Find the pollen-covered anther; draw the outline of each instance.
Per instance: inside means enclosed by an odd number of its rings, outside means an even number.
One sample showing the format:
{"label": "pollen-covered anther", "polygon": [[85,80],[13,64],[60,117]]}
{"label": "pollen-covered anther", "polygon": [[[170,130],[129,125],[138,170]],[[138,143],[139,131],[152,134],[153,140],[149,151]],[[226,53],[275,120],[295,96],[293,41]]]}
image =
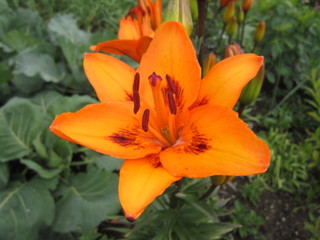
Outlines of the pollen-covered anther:
{"label": "pollen-covered anther", "polygon": [[172,78],[167,74],[166,73],[166,78],[168,86],[168,89],[174,94],[176,94],[177,90],[176,92],[176,87]]}
{"label": "pollen-covered anther", "polygon": [[150,82],[151,86],[155,86],[153,87],[157,86],[158,82],[162,81],[162,77],[158,75],[154,72],[148,77],[148,79]]}
{"label": "pollen-covered anther", "polygon": [[145,109],[145,110],[142,117],[142,129],[146,132],[148,131],[148,127],[149,121],[150,111],[149,109]]}
{"label": "pollen-covered anther", "polygon": [[133,89],[133,96],[134,108],[134,112],[135,114],[139,111],[140,107],[140,100],[139,89],[140,81],[140,77],[139,73],[136,73],[134,78]]}
{"label": "pollen-covered anther", "polygon": [[168,98],[168,103],[170,111],[170,113],[175,115],[177,113],[177,109],[176,105],[175,98],[172,92],[169,90],[167,94]]}

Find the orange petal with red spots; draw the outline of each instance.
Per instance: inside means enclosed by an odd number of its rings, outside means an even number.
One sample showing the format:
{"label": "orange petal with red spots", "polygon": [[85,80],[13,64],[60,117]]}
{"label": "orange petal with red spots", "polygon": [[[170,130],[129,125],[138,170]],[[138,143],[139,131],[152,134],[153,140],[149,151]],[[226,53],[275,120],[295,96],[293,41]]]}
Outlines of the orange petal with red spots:
{"label": "orange petal with red spots", "polygon": [[182,129],[180,137],[174,146],[167,149],[161,152],[160,157],[161,162],[165,169],[171,174],[175,176],[184,176],[192,178],[200,178],[215,175],[229,175],[233,176],[257,174],[265,172],[270,162],[270,152],[266,144],[261,140],[248,128],[247,124],[242,121],[237,117],[237,113],[226,107],[205,105],[192,110],[189,124]]}
{"label": "orange petal with red spots", "polygon": [[120,202],[124,210],[126,216],[128,220],[133,221],[137,219],[141,215],[143,211],[156,197],[160,195],[174,182],[182,178],[171,176],[157,161],[155,156],[150,156],[144,158],[138,159],[134,159],[126,160],[122,166],[120,171],[119,186],[119,196]]}
{"label": "orange petal with red spots", "polygon": [[141,120],[136,119],[136,115],[133,114],[133,104],[130,102],[110,102],[106,103],[88,105],[75,113],[64,113],[56,117],[49,129],[58,136],[69,141],[88,147],[98,152],[120,158],[139,158],[151,154],[157,153],[161,150],[161,146],[153,140],[152,136],[142,130]]}
{"label": "orange petal with red spots", "polygon": [[243,88],[251,79],[255,77],[257,73],[263,62],[263,57],[258,56],[253,54],[242,54],[232,57],[230,57],[221,61],[212,67],[208,73],[202,81],[201,87],[197,101],[200,105],[206,103],[228,107],[233,108],[237,101],[240,96],[241,92]]}
{"label": "orange petal with red spots", "polygon": [[105,54],[97,53],[86,53],[84,60],[84,69],[87,76],[91,84],[94,88],[98,97],[101,102],[104,102],[112,100],[119,101],[132,101],[133,98],[132,93],[132,88],[135,72],[133,68],[117,59],[111,56]]}

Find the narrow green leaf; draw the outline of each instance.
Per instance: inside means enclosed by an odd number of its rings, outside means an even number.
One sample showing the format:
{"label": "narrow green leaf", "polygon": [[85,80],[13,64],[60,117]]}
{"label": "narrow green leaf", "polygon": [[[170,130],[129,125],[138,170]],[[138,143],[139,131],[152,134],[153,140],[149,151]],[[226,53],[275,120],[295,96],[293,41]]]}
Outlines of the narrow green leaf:
{"label": "narrow green leaf", "polygon": [[7,164],[5,163],[0,163],[0,190],[6,187],[7,184],[9,180],[9,168]]}

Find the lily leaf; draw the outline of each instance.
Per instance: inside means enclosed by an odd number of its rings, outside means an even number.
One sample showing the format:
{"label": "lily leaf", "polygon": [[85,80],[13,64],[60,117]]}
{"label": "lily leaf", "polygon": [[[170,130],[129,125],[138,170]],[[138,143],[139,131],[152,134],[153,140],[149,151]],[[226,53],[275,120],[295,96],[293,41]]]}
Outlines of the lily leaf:
{"label": "lily leaf", "polygon": [[65,184],[60,187],[58,194],[61,198],[57,201],[57,211],[53,226],[53,230],[57,232],[64,233],[72,231],[81,231],[81,232],[90,230],[94,228],[109,215],[117,213],[120,209],[117,192],[118,178],[116,174],[100,170],[95,167],[90,167],[87,173],[82,173],[72,176],[69,180],[65,180]]}
{"label": "lily leaf", "polygon": [[32,142],[40,132],[42,132],[44,128],[44,121],[45,117],[37,106],[33,104],[29,101],[25,99],[17,98],[13,98],[4,106],[0,110],[0,161],[4,162],[12,160],[26,156],[33,152],[32,146]]}
{"label": "lily leaf", "polygon": [[27,240],[34,240],[38,239],[38,232],[42,229],[48,227],[52,223],[54,216],[54,201],[48,189],[49,185],[42,180],[33,180],[27,183],[19,183],[11,184],[7,189],[0,191],[0,225],[1,239]]}

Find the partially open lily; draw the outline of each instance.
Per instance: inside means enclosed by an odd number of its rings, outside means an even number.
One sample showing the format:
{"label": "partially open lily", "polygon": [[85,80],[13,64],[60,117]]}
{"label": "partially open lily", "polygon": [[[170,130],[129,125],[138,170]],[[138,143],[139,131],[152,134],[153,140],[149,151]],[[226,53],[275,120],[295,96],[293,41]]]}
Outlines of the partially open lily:
{"label": "partially open lily", "polygon": [[119,199],[128,220],[136,220],[150,203],[174,182],[179,180],[183,177],[200,178],[216,175],[238,176],[264,173],[269,165],[270,153],[267,145],[254,134],[244,122],[239,119],[237,113],[232,110],[240,95],[242,89],[256,74],[263,62],[263,58],[252,54],[244,54],[228,58],[214,65],[201,81],[201,72],[192,43],[182,25],[177,22],[166,22],[159,27],[137,70],[110,56],[98,53],[85,54],[84,66],[87,77],[94,88],[101,103],[89,105],[75,113],[64,113],[57,116],[49,129],[58,136],[72,142],[83,145],[101,153],[125,159],[120,171],[119,188]]}
{"label": "partially open lily", "polygon": [[156,0],[153,2],[150,0],[138,0],[138,6],[130,10],[126,16],[120,20],[120,25],[118,33],[118,40],[115,40],[103,42],[91,47],[91,50],[96,51],[102,51],[115,54],[121,55],[125,55],[131,58],[137,62],[140,62],[142,56],[147,49],[154,35],[154,30],[159,26],[162,21],[162,0]]}

